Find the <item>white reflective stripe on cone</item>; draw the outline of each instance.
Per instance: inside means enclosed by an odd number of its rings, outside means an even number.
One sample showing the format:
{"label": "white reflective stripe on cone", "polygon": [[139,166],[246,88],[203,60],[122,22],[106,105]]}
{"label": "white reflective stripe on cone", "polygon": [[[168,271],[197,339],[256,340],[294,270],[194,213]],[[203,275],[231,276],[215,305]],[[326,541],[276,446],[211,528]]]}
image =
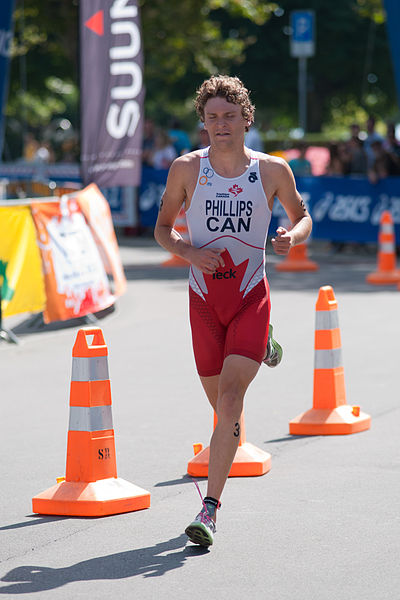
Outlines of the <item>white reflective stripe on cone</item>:
{"label": "white reflective stripe on cone", "polygon": [[394,251],[394,243],[392,242],[381,242],[379,246],[381,251],[384,253],[393,253]]}
{"label": "white reflective stripe on cone", "polygon": [[109,379],[108,363],[107,356],[102,356],[100,357],[73,357],[72,364],[72,370],[71,381],[81,382],[84,381],[101,381]]}
{"label": "white reflective stripe on cone", "polygon": [[316,311],[316,315],[315,330],[330,330],[339,328],[338,314],[338,310],[325,311],[321,311]]}
{"label": "white reflective stripe on cone", "polygon": [[390,234],[393,233],[394,229],[393,223],[383,223],[380,227],[382,233],[386,234]]}
{"label": "white reflective stripe on cone", "polygon": [[86,432],[99,431],[113,429],[112,410],[110,405],[105,406],[83,407],[70,406],[69,431],[88,431]]}
{"label": "white reflective stripe on cone", "polygon": [[316,369],[329,369],[343,367],[342,360],[341,348],[335,348],[337,349],[319,350],[315,350],[314,367]]}

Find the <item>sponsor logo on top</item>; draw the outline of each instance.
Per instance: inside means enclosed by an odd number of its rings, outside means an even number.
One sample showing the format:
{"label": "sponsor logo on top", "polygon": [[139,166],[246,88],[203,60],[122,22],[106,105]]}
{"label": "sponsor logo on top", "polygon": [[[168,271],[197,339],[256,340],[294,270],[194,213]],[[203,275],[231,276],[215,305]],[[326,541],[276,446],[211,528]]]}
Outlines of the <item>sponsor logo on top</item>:
{"label": "sponsor logo on top", "polygon": [[206,166],[203,170],[203,174],[200,176],[199,180],[199,184],[202,185],[207,185],[211,187],[212,183],[208,181],[213,177],[214,173],[214,172],[211,168],[207,167]]}
{"label": "sponsor logo on top", "polygon": [[258,179],[256,172],[250,172],[250,173],[248,178],[249,182],[253,183],[257,181]]}
{"label": "sponsor logo on top", "polygon": [[234,184],[228,191],[236,198],[243,190],[243,189],[236,184]]}

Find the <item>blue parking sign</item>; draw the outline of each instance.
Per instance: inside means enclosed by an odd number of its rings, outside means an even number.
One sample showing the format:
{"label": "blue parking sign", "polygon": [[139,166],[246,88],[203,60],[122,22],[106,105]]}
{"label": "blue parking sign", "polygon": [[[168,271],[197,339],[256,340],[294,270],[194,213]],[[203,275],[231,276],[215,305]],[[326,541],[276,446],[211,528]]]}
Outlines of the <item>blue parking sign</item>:
{"label": "blue parking sign", "polygon": [[291,55],[294,57],[309,57],[314,55],[315,51],[314,28],[315,30],[315,15],[314,11],[308,10],[297,10],[290,13],[292,30],[290,43],[291,51]]}

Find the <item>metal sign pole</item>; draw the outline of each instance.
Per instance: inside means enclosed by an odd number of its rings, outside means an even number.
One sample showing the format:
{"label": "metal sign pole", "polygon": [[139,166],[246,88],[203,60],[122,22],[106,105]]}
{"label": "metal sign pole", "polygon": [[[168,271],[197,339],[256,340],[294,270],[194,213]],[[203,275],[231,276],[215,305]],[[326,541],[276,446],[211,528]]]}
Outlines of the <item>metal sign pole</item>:
{"label": "metal sign pole", "polygon": [[290,52],[292,57],[298,58],[298,109],[299,127],[302,131],[304,136],[307,130],[307,58],[315,55],[315,15],[314,11],[308,10],[297,10],[292,12],[290,16],[291,24],[291,29]]}
{"label": "metal sign pole", "polygon": [[307,129],[307,57],[299,57],[298,68],[298,96],[299,118],[299,126],[303,131],[305,133]]}

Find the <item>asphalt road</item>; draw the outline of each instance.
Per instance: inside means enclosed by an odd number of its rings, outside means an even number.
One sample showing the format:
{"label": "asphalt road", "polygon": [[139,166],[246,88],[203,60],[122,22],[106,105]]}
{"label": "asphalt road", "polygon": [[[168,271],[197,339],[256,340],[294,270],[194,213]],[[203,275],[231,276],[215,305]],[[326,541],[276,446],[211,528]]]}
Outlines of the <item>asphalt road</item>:
{"label": "asphalt road", "polygon": [[[115,311],[98,321],[108,344],[118,476],[151,492],[150,509],[100,518],[49,517],[32,514],[31,499],[65,473],[72,349],[79,326],[31,328],[25,316],[4,322],[20,337],[21,345],[0,344],[1,378],[0,595],[6,598],[52,599],[109,598],[169,599],[334,600],[394,600],[399,598],[399,571],[400,529],[399,388],[400,292],[394,287],[376,288],[365,283],[365,275],[376,268],[376,256],[359,252],[330,255],[323,246],[311,246],[311,256],[321,267],[316,273],[279,273],[273,268],[278,259],[271,256],[267,265],[271,289],[274,330],[284,349],[284,361],[275,371],[263,366],[247,395],[245,413],[247,440],[272,456],[271,471],[262,477],[230,478],[224,491],[215,543],[209,551],[189,544],[183,530],[201,508],[197,492],[186,470],[194,442],[208,443],[212,428],[212,413],[205,399],[194,368],[188,321],[186,269],[166,269],[160,265],[167,256],[151,239],[121,241],[121,253],[128,281],[128,292],[118,300]],[[332,285],[338,302],[348,404],[357,404],[373,418],[370,431],[346,436],[289,436],[288,421],[312,406],[315,302],[321,285]],[[206,481],[202,479],[199,486],[205,493]]]}

